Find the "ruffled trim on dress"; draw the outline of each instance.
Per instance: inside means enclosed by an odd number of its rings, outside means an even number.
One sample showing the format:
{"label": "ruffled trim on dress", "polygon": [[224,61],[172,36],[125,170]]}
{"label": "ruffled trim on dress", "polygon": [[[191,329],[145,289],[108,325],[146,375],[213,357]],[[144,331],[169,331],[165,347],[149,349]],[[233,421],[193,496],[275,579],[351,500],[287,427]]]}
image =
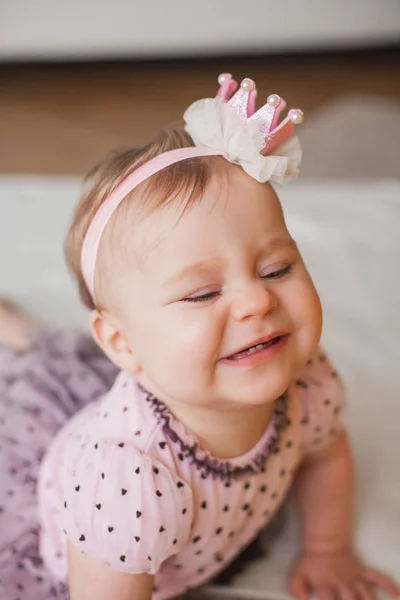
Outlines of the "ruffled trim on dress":
{"label": "ruffled trim on dress", "polygon": [[167,405],[145,389],[141,388],[155,416],[162,427],[163,432],[171,441],[179,446],[178,459],[183,460],[189,460],[201,473],[202,480],[209,477],[222,479],[229,488],[231,480],[237,480],[256,473],[264,472],[268,460],[271,455],[279,453],[280,449],[281,432],[291,424],[288,416],[288,392],[277,398],[276,406],[271,420],[262,437],[252,450],[241,457],[229,460],[215,458],[208,452],[201,449],[197,440],[185,431],[184,427],[174,418]]}

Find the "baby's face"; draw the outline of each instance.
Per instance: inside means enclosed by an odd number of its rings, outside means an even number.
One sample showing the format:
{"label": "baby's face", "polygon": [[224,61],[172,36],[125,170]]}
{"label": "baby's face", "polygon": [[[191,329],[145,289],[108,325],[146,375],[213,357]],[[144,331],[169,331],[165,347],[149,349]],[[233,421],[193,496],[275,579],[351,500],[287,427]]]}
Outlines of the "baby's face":
{"label": "baby's face", "polygon": [[[259,184],[238,168],[230,168],[228,180],[215,178],[207,189],[204,198],[179,219],[175,209],[164,209],[139,222],[132,233],[133,254],[138,257],[130,272],[124,274],[119,317],[124,335],[140,363],[139,381],[163,400],[203,404],[219,402],[258,404],[272,401],[285,391],[290,381],[309,358],[319,341],[321,330],[321,309],[318,296],[298,250],[287,230],[278,198],[270,186]],[[272,346],[266,342],[272,337],[279,336]]]}

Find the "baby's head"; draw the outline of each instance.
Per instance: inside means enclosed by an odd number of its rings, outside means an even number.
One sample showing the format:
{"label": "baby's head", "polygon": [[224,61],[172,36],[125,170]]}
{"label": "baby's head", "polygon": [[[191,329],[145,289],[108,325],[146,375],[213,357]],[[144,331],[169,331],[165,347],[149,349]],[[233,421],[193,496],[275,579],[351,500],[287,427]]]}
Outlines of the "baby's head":
{"label": "baby's head", "polygon": [[113,362],[121,368],[134,373],[141,384],[166,402],[259,404],[274,400],[284,392],[291,380],[310,357],[319,341],[321,329],[321,311],[319,299],[296,245],[286,227],[279,199],[269,183],[259,183],[238,166],[219,156],[197,157],[178,162],[156,173],[126,196],[112,216],[102,235],[97,258],[94,283],[96,300],[95,305],[83,279],[80,262],[83,241],[91,219],[106,198],[129,174],[152,158],[168,150],[193,146],[190,136],[182,130],[172,129],[163,132],[150,144],[143,148],[123,150],[111,155],[89,174],[66,241],[67,262],[78,283],[83,301],[91,310],[94,337]]}

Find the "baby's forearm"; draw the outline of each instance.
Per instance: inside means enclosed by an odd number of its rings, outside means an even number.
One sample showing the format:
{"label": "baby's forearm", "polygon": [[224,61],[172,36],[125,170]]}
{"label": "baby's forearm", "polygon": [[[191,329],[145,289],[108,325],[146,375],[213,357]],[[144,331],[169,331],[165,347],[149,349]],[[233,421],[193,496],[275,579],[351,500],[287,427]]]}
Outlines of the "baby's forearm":
{"label": "baby's forearm", "polygon": [[310,552],[335,552],[351,544],[353,489],[353,467],[350,449],[347,438],[344,433],[327,451],[323,451],[321,455],[306,462],[301,468],[295,482],[295,491],[300,521],[301,541],[303,549]]}
{"label": "baby's forearm", "polygon": [[68,541],[68,573],[70,600],[151,600],[153,588],[153,576],[148,574],[133,575],[112,570],[104,564],[84,554]]}

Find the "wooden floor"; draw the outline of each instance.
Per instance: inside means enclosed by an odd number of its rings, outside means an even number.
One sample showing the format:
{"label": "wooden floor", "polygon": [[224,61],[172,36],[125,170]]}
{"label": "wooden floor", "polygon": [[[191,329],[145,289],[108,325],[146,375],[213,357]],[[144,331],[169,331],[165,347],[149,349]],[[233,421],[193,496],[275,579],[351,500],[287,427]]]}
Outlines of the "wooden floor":
{"label": "wooden floor", "polygon": [[232,58],[192,61],[101,63],[85,64],[0,66],[0,173],[82,174],[92,163],[114,146],[141,143],[163,125],[179,120],[185,108],[197,98],[215,95],[217,87],[216,78],[219,73],[229,71],[238,79],[248,76],[257,80],[259,91],[259,103],[270,93],[278,93],[287,99],[290,106],[303,108],[308,119],[312,117],[313,112],[339,96],[355,92],[400,99],[400,50],[387,50],[378,52],[272,57]]}

